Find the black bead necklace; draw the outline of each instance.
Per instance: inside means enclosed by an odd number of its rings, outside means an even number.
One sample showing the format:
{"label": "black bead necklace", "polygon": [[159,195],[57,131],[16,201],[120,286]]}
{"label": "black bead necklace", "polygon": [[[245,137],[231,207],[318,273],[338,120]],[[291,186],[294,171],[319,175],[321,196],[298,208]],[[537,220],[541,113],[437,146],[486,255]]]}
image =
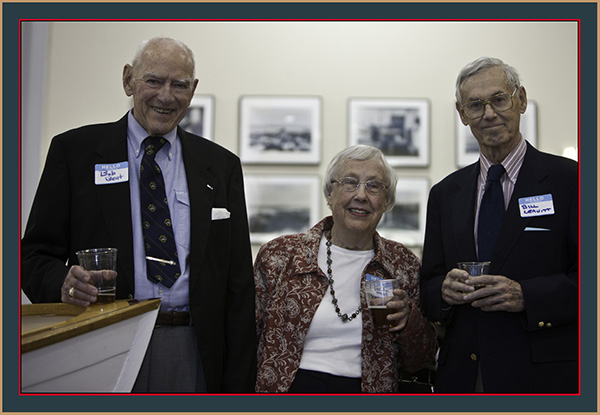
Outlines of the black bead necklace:
{"label": "black bead necklace", "polygon": [[338,305],[338,300],[335,296],[335,292],[333,287],[334,283],[331,266],[332,265],[331,252],[331,232],[327,231],[325,234],[326,238],[327,256],[327,267],[328,281],[330,289],[330,293],[332,297],[332,302],[335,308],[337,314],[343,322],[347,322],[351,321],[357,317],[361,311],[361,307],[359,306],[350,317],[346,313],[342,314]]}

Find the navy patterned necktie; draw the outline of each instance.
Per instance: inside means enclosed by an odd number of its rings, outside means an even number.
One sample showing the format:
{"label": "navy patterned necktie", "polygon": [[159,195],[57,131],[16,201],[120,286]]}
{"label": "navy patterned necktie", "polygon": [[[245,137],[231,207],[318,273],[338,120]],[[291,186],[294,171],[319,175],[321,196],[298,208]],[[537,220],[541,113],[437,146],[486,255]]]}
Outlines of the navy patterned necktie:
{"label": "navy patterned necktie", "polygon": [[144,140],[143,145],[145,149],[140,168],[140,197],[145,250],[146,256],[147,275],[149,280],[155,283],[161,283],[170,288],[181,274],[177,253],[163,177],[161,170],[154,158],[167,141],[162,137],[149,136]]}
{"label": "navy patterned necktie", "polygon": [[485,190],[480,207],[478,223],[478,257],[479,261],[490,261],[494,251],[496,240],[499,234],[505,210],[504,207],[504,199],[502,187],[500,180],[505,171],[503,165],[491,165],[487,174],[487,178]]}

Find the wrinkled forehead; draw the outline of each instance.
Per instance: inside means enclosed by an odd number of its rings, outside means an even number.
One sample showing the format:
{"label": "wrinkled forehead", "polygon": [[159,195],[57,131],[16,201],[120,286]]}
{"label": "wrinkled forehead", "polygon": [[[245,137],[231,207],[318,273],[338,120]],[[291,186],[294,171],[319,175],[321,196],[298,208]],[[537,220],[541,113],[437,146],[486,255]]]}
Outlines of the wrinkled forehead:
{"label": "wrinkled forehead", "polygon": [[194,68],[193,60],[184,49],[177,47],[155,47],[149,47],[144,51],[140,57],[139,63],[134,68],[138,76],[142,76],[146,74],[150,74],[159,75],[163,77],[188,78],[193,78]]}
{"label": "wrinkled forehead", "polygon": [[385,168],[379,159],[358,160],[354,159],[345,159],[340,164],[338,172],[340,176],[347,177],[353,177],[371,179],[377,179],[382,180],[386,179]]}
{"label": "wrinkled forehead", "polygon": [[471,99],[484,99],[493,95],[501,93],[511,93],[505,73],[499,68],[491,68],[473,75],[465,80],[462,84],[460,90],[463,101]]}

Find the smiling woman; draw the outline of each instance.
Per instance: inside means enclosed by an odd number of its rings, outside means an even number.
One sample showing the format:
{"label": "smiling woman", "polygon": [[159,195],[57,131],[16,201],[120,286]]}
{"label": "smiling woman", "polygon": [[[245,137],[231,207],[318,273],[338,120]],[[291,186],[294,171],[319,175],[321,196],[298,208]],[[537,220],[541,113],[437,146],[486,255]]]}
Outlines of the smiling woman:
{"label": "smiling woman", "polygon": [[[371,147],[363,146],[357,146],[348,149],[332,162],[329,171],[339,177],[332,178],[333,187],[326,187],[326,198],[333,215],[334,226],[331,231],[332,241],[335,245],[348,249],[359,250],[373,249],[373,237],[377,226],[384,212],[391,207],[389,201],[394,199],[395,186],[390,187],[391,177],[396,177],[381,153]],[[376,187],[371,183],[380,183],[382,188]]]}
{"label": "smiling woman", "polygon": [[[413,372],[432,366],[436,347],[435,330],[420,313],[418,283],[419,260],[410,250],[400,243],[384,239],[375,230],[384,212],[394,206],[397,178],[379,148],[360,145],[342,150],[329,164],[323,191],[333,214],[315,225],[306,233],[278,237],[264,245],[258,254],[254,269],[256,292],[256,325],[259,338],[257,392],[326,393],[399,392],[396,369]],[[398,287],[385,305],[389,313],[384,328],[375,327],[361,287],[366,280],[396,280]]]}

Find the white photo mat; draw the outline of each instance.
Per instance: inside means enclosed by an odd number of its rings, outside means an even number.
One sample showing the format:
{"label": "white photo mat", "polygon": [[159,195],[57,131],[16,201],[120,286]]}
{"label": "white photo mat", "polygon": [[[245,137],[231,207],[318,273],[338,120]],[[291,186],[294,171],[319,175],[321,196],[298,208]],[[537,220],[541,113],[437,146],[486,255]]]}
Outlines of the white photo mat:
{"label": "white photo mat", "polygon": [[214,119],[214,104],[215,98],[211,95],[195,95],[192,99],[186,115],[179,124],[183,129],[189,132],[203,137],[212,141],[214,141],[214,129],[213,125]]}
{"label": "white photo mat", "polygon": [[362,98],[349,98],[349,145],[364,144],[379,148],[385,155],[390,165],[397,167],[425,167],[429,165],[430,155],[430,105],[428,99]]}
{"label": "white photo mat", "polygon": [[322,126],[321,113],[322,104],[320,97],[314,96],[241,96],[240,101],[240,157],[242,162],[248,164],[319,164],[321,156],[321,130]]}
{"label": "white photo mat", "polygon": [[319,209],[321,197],[320,181],[318,175],[281,175],[277,176],[254,174],[248,174],[244,176],[251,244],[263,244],[277,237],[288,234],[304,233],[321,219]]}
{"label": "white photo mat", "polygon": [[430,188],[429,178],[423,177],[399,177],[396,189],[396,202],[394,208],[383,215],[377,229],[381,236],[385,238],[397,241],[409,246],[422,246],[424,238],[425,230],[426,212],[428,195]]}

